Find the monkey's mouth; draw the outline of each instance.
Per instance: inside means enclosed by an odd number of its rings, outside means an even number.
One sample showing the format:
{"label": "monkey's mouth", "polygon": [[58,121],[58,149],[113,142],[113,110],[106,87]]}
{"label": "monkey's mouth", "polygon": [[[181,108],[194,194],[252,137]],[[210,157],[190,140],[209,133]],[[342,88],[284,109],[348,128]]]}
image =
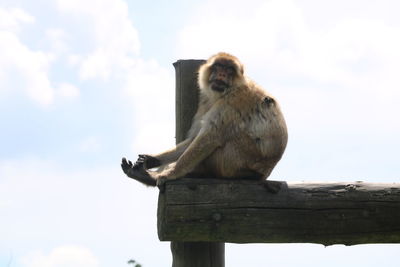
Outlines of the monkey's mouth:
{"label": "monkey's mouth", "polygon": [[227,83],[221,80],[213,80],[211,83],[211,89],[218,92],[224,92],[228,85]]}

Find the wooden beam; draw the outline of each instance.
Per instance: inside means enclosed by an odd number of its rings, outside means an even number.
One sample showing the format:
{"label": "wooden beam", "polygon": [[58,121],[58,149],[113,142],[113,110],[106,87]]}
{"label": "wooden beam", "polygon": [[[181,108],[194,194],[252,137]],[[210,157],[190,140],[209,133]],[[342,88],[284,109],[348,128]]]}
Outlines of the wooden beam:
{"label": "wooden beam", "polygon": [[281,189],[274,193],[260,181],[246,180],[195,179],[186,178],[167,182],[164,192],[159,194],[158,213],[158,232],[160,240],[164,241],[169,240],[189,242],[221,242],[244,243],[317,243],[325,245],[340,244],[351,245],[373,243],[400,243],[400,184],[392,183],[385,184],[356,182],[324,183],[296,183],[277,182]]}

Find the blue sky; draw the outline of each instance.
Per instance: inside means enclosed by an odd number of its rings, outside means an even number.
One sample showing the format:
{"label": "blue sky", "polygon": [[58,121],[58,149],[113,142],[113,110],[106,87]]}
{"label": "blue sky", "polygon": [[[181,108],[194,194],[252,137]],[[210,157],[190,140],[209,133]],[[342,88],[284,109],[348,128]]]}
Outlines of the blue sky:
{"label": "blue sky", "polygon": [[[269,179],[293,181],[340,181],[399,182],[400,115],[400,34],[399,1],[372,1],[350,0],[324,1],[308,0],[192,1],[56,0],[21,1],[0,0],[0,266],[20,267],[103,266],[127,266],[126,262],[132,257],[145,267],[170,265],[171,257],[168,243],[158,241],[156,233],[156,210],[158,190],[147,188],[125,177],[119,167],[122,155],[134,159],[138,153],[151,153],[166,149],[174,144],[174,72],[172,63],[179,59],[206,58],[219,51],[229,52],[239,57],[246,66],[246,73],[280,100],[289,128],[289,143],[284,156]],[[397,266],[398,245],[366,245],[351,247],[302,244],[254,244],[240,245],[226,244],[226,266],[335,266],[340,265]]]}

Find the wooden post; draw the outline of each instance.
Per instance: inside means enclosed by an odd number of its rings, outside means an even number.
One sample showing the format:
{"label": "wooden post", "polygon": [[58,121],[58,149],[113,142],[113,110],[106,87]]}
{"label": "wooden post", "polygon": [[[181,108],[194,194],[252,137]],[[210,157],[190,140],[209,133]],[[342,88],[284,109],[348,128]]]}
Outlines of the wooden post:
{"label": "wooden post", "polygon": [[192,119],[197,111],[198,99],[197,73],[200,65],[206,61],[203,60],[179,60],[173,64],[175,68],[176,78],[176,143],[182,142],[186,137],[187,133],[191,127]]}
{"label": "wooden post", "polygon": [[[184,140],[191,125],[192,119],[197,109],[198,98],[197,75],[198,68],[205,60],[179,60],[173,64],[176,71],[176,142],[178,143]],[[224,267],[224,256],[225,244],[220,242],[185,242],[171,241],[171,250],[173,258],[172,267]],[[160,199],[162,199],[164,193],[160,193]],[[159,209],[158,214],[162,213]]]}

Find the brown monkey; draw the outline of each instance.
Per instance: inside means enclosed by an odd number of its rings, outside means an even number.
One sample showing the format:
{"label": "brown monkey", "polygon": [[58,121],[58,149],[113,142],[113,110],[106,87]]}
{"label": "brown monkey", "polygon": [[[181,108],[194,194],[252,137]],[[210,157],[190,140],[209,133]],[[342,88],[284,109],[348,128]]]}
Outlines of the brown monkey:
{"label": "brown monkey", "polygon": [[[266,179],[282,156],[286,146],[288,138],[286,124],[277,101],[260,87],[244,75],[243,66],[236,57],[226,53],[219,53],[209,58],[199,69],[198,82],[200,90],[199,106],[186,140],[178,144],[175,148],[156,155],[140,155],[135,164],[123,158],[121,166],[126,175],[147,185],[155,186],[166,179],[174,179],[186,176],[204,176],[220,178],[247,178]],[[148,169],[169,164],[162,172],[151,171]]]}

